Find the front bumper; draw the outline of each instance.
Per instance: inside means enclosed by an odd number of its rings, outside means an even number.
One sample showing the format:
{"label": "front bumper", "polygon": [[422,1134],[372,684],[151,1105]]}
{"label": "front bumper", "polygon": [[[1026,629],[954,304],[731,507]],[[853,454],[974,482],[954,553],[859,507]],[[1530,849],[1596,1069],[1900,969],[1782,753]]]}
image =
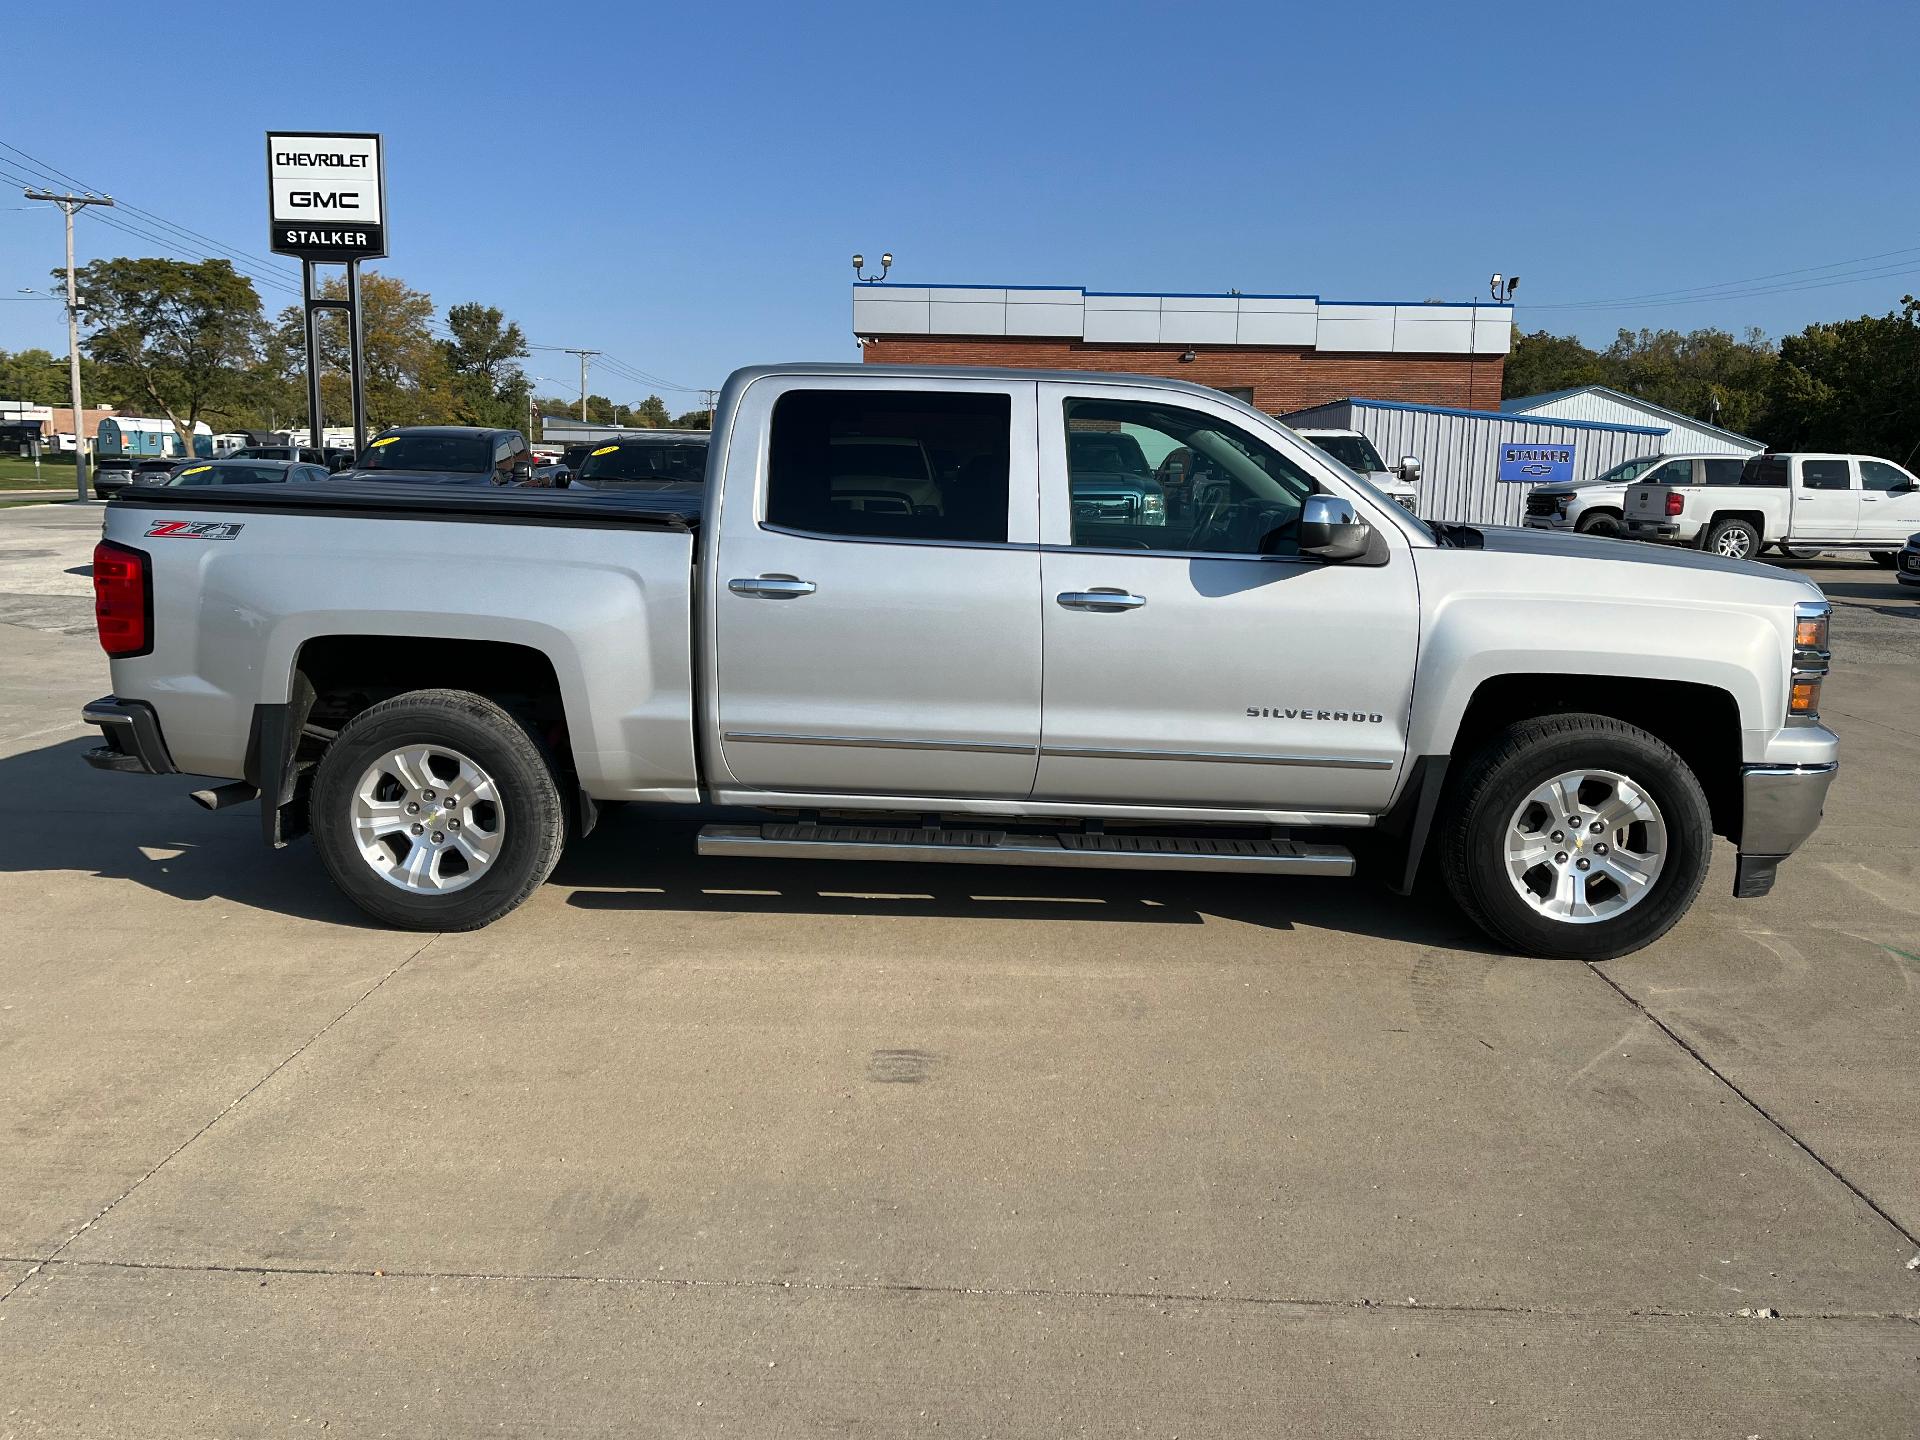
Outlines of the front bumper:
{"label": "front bumper", "polygon": [[1823,813],[1825,799],[1837,772],[1837,760],[1800,764],[1759,764],[1742,767],[1742,822],[1734,890],[1735,898],[1753,898],[1770,892],[1778,864],[1795,850],[1815,831]]}
{"label": "front bumper", "polygon": [[1913,586],[1920,586],[1920,550],[1910,546],[1900,551],[1896,559],[1895,578],[1902,584]]}
{"label": "front bumper", "polygon": [[1526,515],[1523,519],[1523,527],[1551,530],[1571,530],[1575,528],[1574,522],[1561,515],[1548,516]]}
{"label": "front bumper", "polygon": [[87,764],[102,770],[163,775],[179,773],[166,746],[153,706],[143,701],[106,696],[85,706],[82,717],[85,723],[101,727],[104,744],[84,754]]}

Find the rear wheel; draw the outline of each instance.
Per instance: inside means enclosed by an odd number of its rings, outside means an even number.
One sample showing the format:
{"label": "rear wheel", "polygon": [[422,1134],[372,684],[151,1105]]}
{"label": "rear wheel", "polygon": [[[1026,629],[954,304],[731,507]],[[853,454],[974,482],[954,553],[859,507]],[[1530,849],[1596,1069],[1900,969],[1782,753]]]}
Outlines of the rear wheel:
{"label": "rear wheel", "polygon": [[316,772],[309,821],[323,864],[338,887],[371,917],[399,928],[452,931],[480,928],[516,908],[551,872],[565,840],[565,814],[550,758],[531,732],[502,706],[468,691],[422,690],[397,696],[367,709],[348,723],[324,754]]}
{"label": "rear wheel", "polygon": [[1442,861],[1448,888],[1466,913],[1497,942],[1521,953],[1588,960],[1609,959],[1642,948],[1666,933],[1689,907],[1707,874],[1712,834],[1710,812],[1697,778],[1675,752],[1649,733],[1617,720],[1595,715],[1564,715],[1524,721],[1503,732],[1473,759],[1443,805]]}
{"label": "rear wheel", "polygon": [[1783,543],[1775,547],[1779,554],[1792,561],[1801,562],[1815,558],[1820,552],[1813,549],[1799,548],[1790,546]]}
{"label": "rear wheel", "polygon": [[1751,559],[1758,555],[1761,548],[1761,536],[1751,523],[1743,519],[1729,518],[1715,521],[1707,533],[1702,547],[1708,551],[1728,558]]}

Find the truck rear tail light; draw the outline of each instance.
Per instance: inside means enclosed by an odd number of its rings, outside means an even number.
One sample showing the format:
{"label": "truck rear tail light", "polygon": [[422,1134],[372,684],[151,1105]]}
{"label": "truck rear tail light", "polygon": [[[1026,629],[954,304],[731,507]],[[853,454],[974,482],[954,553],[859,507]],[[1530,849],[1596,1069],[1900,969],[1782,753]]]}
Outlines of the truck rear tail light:
{"label": "truck rear tail light", "polygon": [[152,648],[152,590],[150,557],[142,551],[103,540],[96,545],[92,564],[97,633],[103,649],[109,657],[122,658],[148,654]]}
{"label": "truck rear tail light", "polygon": [[1670,491],[1665,498],[1665,515],[1670,516],[1680,516],[1683,512],[1685,500],[1681,494]]}

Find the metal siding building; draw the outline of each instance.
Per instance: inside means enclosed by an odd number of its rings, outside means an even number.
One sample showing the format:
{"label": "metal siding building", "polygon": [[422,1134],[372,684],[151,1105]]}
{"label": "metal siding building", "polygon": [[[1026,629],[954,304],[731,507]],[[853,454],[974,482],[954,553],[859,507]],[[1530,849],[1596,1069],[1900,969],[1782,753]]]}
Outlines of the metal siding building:
{"label": "metal siding building", "polygon": [[1605,424],[1573,420],[1544,420],[1501,414],[1351,398],[1278,417],[1290,427],[1350,428],[1368,437],[1390,466],[1409,454],[1421,460],[1422,474],[1417,486],[1419,515],[1426,518],[1479,525],[1521,525],[1529,484],[1499,481],[1500,452],[1503,445],[1566,446],[1574,449],[1574,481],[1595,477],[1625,460],[1663,451],[1667,430],[1646,425]]}
{"label": "metal siding building", "polygon": [[1613,424],[1665,426],[1669,433],[1662,453],[1681,454],[1724,454],[1745,457],[1765,451],[1765,443],[1604,386],[1589,385],[1502,401],[1501,413],[1545,419],[1567,419]]}

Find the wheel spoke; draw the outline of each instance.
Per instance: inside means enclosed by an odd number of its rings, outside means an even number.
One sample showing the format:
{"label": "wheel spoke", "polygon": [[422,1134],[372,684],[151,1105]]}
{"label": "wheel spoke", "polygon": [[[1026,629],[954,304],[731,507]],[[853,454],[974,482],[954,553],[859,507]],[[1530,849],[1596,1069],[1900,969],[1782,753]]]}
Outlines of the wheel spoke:
{"label": "wheel spoke", "polygon": [[432,788],[434,781],[428,762],[431,751],[425,748],[418,748],[405,751],[396,751],[387,758],[384,766],[401,784],[410,790],[417,792]]}
{"label": "wheel spoke", "polygon": [[1647,796],[1630,781],[1623,780],[1616,784],[1612,795],[1598,810],[1597,817],[1606,832],[1618,832],[1634,821],[1654,820],[1658,815]]}
{"label": "wheel spoke", "polygon": [[1650,858],[1615,848],[1606,857],[1596,862],[1600,871],[1612,877],[1624,893],[1635,896],[1650,885],[1657,872],[1657,867]]}

